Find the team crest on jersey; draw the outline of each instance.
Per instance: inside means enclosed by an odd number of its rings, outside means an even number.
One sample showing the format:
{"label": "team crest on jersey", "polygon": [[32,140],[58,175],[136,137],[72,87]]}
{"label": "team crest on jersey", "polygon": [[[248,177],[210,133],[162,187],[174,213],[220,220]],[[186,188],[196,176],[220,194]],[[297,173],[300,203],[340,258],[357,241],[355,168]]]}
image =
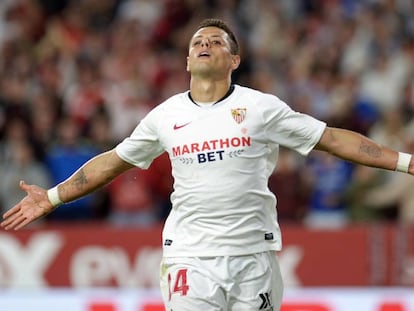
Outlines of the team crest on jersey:
{"label": "team crest on jersey", "polygon": [[237,108],[235,109],[231,109],[231,113],[234,120],[239,124],[244,121],[246,115],[247,109],[245,108]]}

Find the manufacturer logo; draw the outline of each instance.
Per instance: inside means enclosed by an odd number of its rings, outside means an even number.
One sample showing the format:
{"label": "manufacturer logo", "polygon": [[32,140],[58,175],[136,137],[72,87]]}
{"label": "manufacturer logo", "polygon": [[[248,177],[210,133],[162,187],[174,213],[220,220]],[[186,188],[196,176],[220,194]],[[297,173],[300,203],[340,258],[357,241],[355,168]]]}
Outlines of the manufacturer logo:
{"label": "manufacturer logo", "polygon": [[174,124],[173,129],[176,130],[180,129],[190,124],[191,122],[191,121],[183,124],[179,124],[181,125]]}
{"label": "manufacturer logo", "polygon": [[269,293],[260,293],[259,296],[261,300],[261,304],[259,308],[259,310],[261,310],[272,311],[273,309],[272,303],[271,302]]}
{"label": "manufacturer logo", "polygon": [[237,108],[235,109],[231,109],[231,114],[234,120],[239,124],[244,121],[247,111],[247,109],[245,108]]}

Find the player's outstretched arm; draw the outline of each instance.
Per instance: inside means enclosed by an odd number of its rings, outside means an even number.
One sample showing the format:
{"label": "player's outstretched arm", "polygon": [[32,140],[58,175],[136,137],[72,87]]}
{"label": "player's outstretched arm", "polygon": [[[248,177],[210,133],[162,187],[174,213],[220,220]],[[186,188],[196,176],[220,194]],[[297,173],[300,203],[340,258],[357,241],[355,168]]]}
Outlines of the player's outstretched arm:
{"label": "player's outstretched arm", "polygon": [[3,215],[3,220],[0,225],[7,230],[17,230],[22,228],[32,222],[50,213],[64,202],[69,202],[86,195],[105,185],[117,176],[132,167],[132,165],[124,161],[116,154],[115,150],[111,150],[95,157],[88,161],[66,180],[55,187],[51,189],[47,190],[35,185],[29,185],[22,181],[20,183],[20,188],[28,194],[22,200]]}
{"label": "player's outstretched arm", "polygon": [[325,151],[340,158],[362,165],[390,170],[396,170],[414,175],[414,160],[412,156],[408,154],[399,152],[377,143],[367,137],[353,131],[337,128],[327,127],[318,144],[315,146],[315,150]]}

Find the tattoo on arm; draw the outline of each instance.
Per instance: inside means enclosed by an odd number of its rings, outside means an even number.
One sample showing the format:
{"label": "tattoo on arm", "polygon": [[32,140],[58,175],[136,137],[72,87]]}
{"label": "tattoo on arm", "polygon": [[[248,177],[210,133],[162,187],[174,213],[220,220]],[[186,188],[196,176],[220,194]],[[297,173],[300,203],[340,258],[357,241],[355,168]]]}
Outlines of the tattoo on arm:
{"label": "tattoo on arm", "polygon": [[78,190],[80,190],[82,189],[84,185],[88,183],[88,181],[85,174],[83,169],[81,169],[76,175],[73,184]]}
{"label": "tattoo on arm", "polygon": [[381,148],[375,144],[369,143],[362,141],[360,145],[359,151],[360,153],[364,153],[372,157],[377,158],[381,157],[382,155]]}

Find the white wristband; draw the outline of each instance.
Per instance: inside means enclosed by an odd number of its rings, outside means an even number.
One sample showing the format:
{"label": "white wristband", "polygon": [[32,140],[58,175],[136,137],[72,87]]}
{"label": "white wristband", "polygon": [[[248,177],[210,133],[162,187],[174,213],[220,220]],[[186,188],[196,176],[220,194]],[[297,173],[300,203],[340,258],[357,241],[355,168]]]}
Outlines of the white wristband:
{"label": "white wristband", "polygon": [[63,204],[64,202],[60,199],[57,186],[56,186],[48,190],[47,191],[47,195],[49,200],[54,207],[57,207]]}
{"label": "white wristband", "polygon": [[398,155],[398,159],[396,169],[396,171],[407,173],[409,169],[410,164],[412,155],[410,154],[399,152]]}

